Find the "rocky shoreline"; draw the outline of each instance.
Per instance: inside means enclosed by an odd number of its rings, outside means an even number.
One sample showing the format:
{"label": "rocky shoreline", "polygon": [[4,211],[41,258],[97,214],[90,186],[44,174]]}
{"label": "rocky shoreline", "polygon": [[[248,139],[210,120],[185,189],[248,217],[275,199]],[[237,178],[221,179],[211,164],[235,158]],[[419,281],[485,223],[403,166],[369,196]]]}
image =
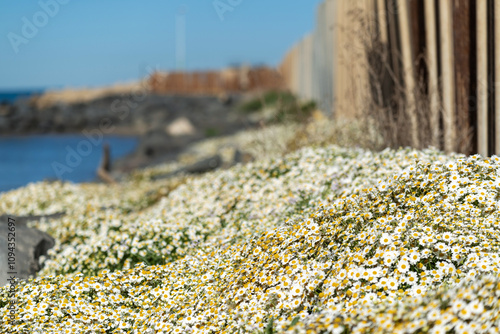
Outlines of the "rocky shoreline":
{"label": "rocky shoreline", "polygon": [[190,144],[207,138],[233,134],[242,130],[257,127],[258,122],[238,110],[238,106],[246,97],[242,95],[234,95],[222,97],[212,96],[190,96],[146,94],[116,94],[81,103],[58,103],[42,108],[37,107],[36,99],[20,99],[13,104],[0,106],[0,134],[4,136],[38,134],[82,134],[89,138],[99,138],[103,135],[119,135],[138,136],[139,144],[135,152],[115,162],[113,168],[116,172],[129,172],[134,169],[172,160]]}

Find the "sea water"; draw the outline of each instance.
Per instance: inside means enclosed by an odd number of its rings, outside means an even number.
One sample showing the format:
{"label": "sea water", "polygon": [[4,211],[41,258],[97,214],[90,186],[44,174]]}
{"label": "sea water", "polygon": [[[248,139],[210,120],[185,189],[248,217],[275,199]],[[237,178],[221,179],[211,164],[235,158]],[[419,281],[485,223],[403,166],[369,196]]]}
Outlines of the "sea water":
{"label": "sea water", "polygon": [[106,136],[100,141],[90,141],[83,135],[65,135],[35,135],[4,137],[0,137],[0,192],[6,191],[27,185],[28,183],[46,180],[64,180],[74,182],[88,182],[96,180],[96,172],[102,158],[103,144],[107,143],[110,147],[111,159],[115,160],[134,151],[138,143],[137,138],[124,136]]}

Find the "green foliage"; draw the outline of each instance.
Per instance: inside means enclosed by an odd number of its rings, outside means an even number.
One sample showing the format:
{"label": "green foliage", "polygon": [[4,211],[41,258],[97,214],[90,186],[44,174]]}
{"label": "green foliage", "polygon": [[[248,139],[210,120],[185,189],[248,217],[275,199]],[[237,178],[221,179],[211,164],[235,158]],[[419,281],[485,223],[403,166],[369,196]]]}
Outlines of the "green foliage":
{"label": "green foliage", "polygon": [[313,101],[301,102],[296,96],[289,92],[270,91],[257,98],[251,100],[240,106],[240,110],[246,113],[251,113],[261,111],[265,108],[274,108],[276,111],[274,122],[278,123],[287,122],[285,121],[300,122],[305,121],[317,107],[316,102]]}
{"label": "green foliage", "polygon": [[274,106],[279,103],[284,102],[288,103],[295,102],[296,98],[292,93],[288,92],[271,91],[266,93],[262,96],[258,97],[247,102],[240,106],[240,110],[244,112],[250,113],[255,112],[262,110],[265,106]]}
{"label": "green foliage", "polygon": [[310,101],[302,103],[296,100],[292,102],[284,102],[277,107],[276,122],[280,123],[289,121],[302,123],[308,119],[313,111],[317,108],[316,102]]}
{"label": "green foliage", "polygon": [[265,330],[265,334],[272,334],[274,333],[273,328],[273,319],[274,321],[273,317],[271,317],[267,325]]}
{"label": "green foliage", "polygon": [[297,317],[294,318],[291,323],[289,327],[289,329],[293,328],[298,323],[300,319],[301,318],[297,316]]}
{"label": "green foliage", "polygon": [[205,136],[208,137],[215,137],[219,135],[220,133],[218,129],[214,128],[207,128],[205,131]]}

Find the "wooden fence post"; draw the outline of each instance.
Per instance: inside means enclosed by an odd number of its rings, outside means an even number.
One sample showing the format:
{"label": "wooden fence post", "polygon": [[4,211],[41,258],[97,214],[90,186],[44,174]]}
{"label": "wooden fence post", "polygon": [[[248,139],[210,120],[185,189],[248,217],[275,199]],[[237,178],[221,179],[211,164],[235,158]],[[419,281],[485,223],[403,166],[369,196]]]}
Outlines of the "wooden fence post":
{"label": "wooden fence post", "polygon": [[437,64],[438,60],[437,49],[437,42],[436,38],[437,34],[436,25],[435,2],[434,0],[425,0],[424,4],[425,14],[426,49],[426,61],[428,69],[428,89],[430,114],[430,123],[432,136],[431,143],[435,148],[440,148],[440,128],[439,117],[440,113],[438,81],[438,68]]}
{"label": "wooden fence post", "polygon": [[377,16],[379,28],[379,35],[378,35],[380,42],[384,45],[388,43],[387,19],[387,15],[386,11],[385,0],[377,0]]}
{"label": "wooden fence post", "polygon": [[488,79],[487,66],[488,68],[487,59],[487,0],[476,0],[476,13],[477,17],[476,21],[477,29],[477,99],[477,126],[478,148],[478,153],[483,156],[488,156],[488,112],[487,108],[488,94],[487,77]]}
{"label": "wooden fence post", "polygon": [[398,19],[399,23],[401,42],[403,69],[403,74],[406,96],[406,107],[410,120],[412,144],[415,148],[420,148],[419,133],[417,114],[415,99],[415,89],[416,87],[414,71],[415,66],[412,55],[413,55],[410,33],[410,24],[407,0],[398,0],[397,4],[399,9],[399,15]]}
{"label": "wooden fence post", "polygon": [[495,59],[494,63],[495,73],[494,72],[495,79],[495,83],[494,87],[495,93],[495,154],[500,156],[500,1],[496,0],[494,3],[494,21],[495,27],[494,32],[495,38],[494,49]]}
{"label": "wooden fence post", "polygon": [[441,58],[442,80],[442,99],[444,127],[444,145],[446,153],[456,151],[457,144],[456,141],[456,128],[455,105],[454,49],[453,44],[452,13],[451,8],[452,4],[451,1],[440,1],[439,3],[441,34],[440,33],[441,47]]}

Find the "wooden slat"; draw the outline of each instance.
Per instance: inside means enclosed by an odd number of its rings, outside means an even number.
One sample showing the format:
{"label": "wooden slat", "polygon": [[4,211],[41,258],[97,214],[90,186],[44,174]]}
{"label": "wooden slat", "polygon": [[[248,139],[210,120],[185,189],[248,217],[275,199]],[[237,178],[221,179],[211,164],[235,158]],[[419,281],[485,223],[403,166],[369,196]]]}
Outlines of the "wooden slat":
{"label": "wooden slat", "polygon": [[[495,59],[494,68],[495,82],[500,82],[500,1],[494,1],[494,15],[495,21],[494,20],[495,27],[494,32],[495,38]],[[496,128],[495,137],[495,154],[500,156],[500,85],[496,84],[494,88],[495,88],[495,124]]]}
{"label": "wooden slat", "polygon": [[477,28],[476,32],[477,46],[477,127],[478,149],[478,153],[484,156],[488,156],[488,135],[487,131],[488,127],[487,100],[488,100],[487,81],[488,74],[487,71],[487,6],[487,0],[476,0],[476,13],[477,17],[476,22]]}
{"label": "wooden slat", "polygon": [[455,105],[455,86],[454,67],[453,38],[452,13],[451,8],[451,1],[440,1],[439,13],[441,33],[440,35],[441,53],[442,89],[442,100],[444,127],[444,146],[446,152],[452,152],[456,150],[456,128]]}
{"label": "wooden slat", "polygon": [[377,8],[378,31],[378,35],[379,41],[383,44],[387,44],[388,42],[387,20],[385,1],[386,0],[377,0],[376,4]]}
{"label": "wooden slat", "polygon": [[470,133],[470,123],[469,116],[470,112],[469,99],[473,94],[471,90],[471,79],[472,75],[471,68],[471,45],[472,39],[471,24],[470,20],[471,16],[470,0],[453,0],[453,20],[454,42],[454,59],[455,61],[454,68],[456,80],[456,104],[457,126],[457,150],[462,153],[470,154],[472,149]]}
{"label": "wooden slat", "polygon": [[435,8],[435,0],[425,0],[424,3],[425,14],[426,42],[426,60],[428,68],[428,89],[431,133],[432,136],[431,143],[435,148],[440,148],[440,110],[438,82],[438,65],[437,42],[436,17]]}
{"label": "wooden slat", "polygon": [[399,25],[401,37],[401,48],[403,67],[403,73],[406,95],[406,108],[410,122],[411,138],[412,146],[416,148],[420,148],[418,121],[416,113],[415,91],[416,85],[415,80],[413,55],[410,31],[410,23],[407,2],[407,0],[398,0],[397,4],[399,11]]}

